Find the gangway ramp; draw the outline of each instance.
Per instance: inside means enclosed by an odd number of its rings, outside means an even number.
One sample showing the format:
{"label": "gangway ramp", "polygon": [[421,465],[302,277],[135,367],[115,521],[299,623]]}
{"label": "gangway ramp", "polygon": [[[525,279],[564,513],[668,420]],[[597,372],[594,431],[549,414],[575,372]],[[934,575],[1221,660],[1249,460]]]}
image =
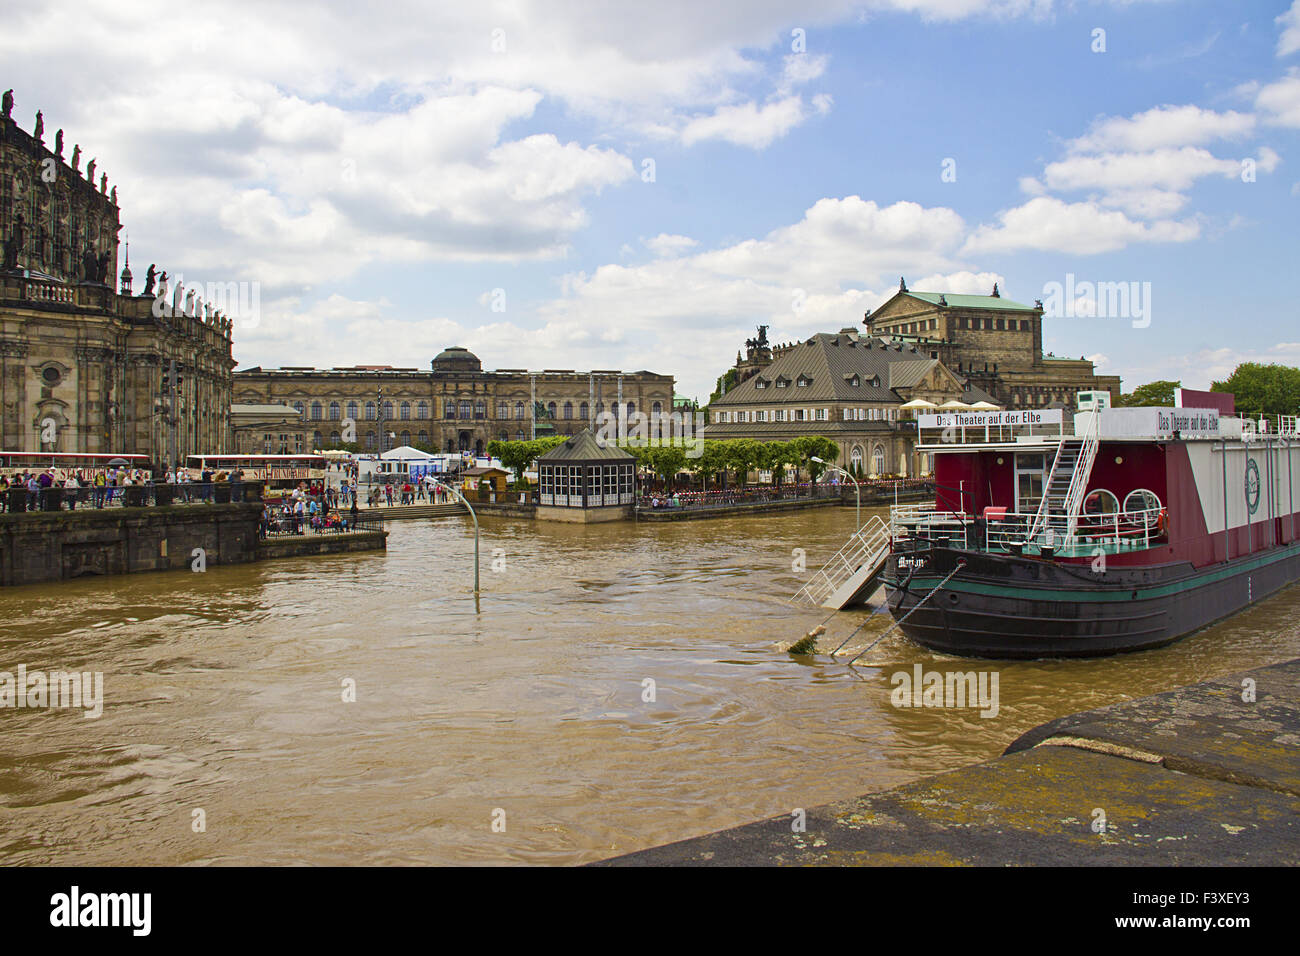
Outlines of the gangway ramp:
{"label": "gangway ramp", "polygon": [[813,605],[838,610],[865,602],[875,590],[890,550],[890,527],[878,514],[870,519],[850,537],[843,547],[796,594],[793,600],[806,600]]}

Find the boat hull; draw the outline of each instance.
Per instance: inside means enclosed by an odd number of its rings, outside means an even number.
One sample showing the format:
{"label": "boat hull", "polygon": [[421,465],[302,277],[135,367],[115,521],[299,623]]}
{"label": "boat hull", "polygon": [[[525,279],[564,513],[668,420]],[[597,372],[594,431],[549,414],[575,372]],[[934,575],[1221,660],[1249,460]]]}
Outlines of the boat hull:
{"label": "boat hull", "polygon": [[[1294,543],[1198,569],[1186,562],[1109,569],[1096,573],[1091,565],[938,547],[919,552],[890,554],[882,577],[890,611],[906,636],[923,646],[950,654],[994,658],[1087,657],[1142,650],[1167,644],[1240,610],[1300,579],[1300,544]],[[960,561],[967,563],[944,583]]]}

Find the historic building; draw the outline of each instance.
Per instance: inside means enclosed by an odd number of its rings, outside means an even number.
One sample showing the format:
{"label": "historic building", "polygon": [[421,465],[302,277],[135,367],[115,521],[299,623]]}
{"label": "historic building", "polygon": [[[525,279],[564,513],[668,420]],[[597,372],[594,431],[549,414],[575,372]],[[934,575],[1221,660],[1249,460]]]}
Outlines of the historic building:
{"label": "historic building", "polygon": [[118,276],[120,218],[115,193],[102,173],[96,186],[94,158],[80,171],[81,149],[76,145],[65,159],[63,130],[56,131],[52,149],[46,145],[43,115],[37,111],[33,134],[21,130],[12,118],[13,94],[7,91],[0,112],[0,372],[0,450],[148,454],[159,465],[194,452],[222,453],[228,444],[232,377],[231,322],[193,296],[166,301],[154,294],[155,270],[151,265],[142,295],[133,295],[129,261],[121,270],[119,291],[112,288]]}
{"label": "historic building", "polygon": [[231,405],[230,419],[233,436],[230,451],[234,454],[295,454],[312,452],[310,445],[311,436],[298,411],[293,407],[284,405],[236,404]]}
{"label": "historic building", "polygon": [[767,342],[765,326],[760,326],[758,337],[747,341],[747,354],[737,360],[737,383],[709,406],[709,422],[704,437],[714,439],[788,440],[805,435],[820,435],[834,440],[841,449],[836,464],[866,476],[889,474],[906,475],[930,471],[929,462],[914,459],[915,423],[902,405],[917,398],[938,405],[951,401],[996,404],[986,392],[957,374],[916,343],[862,335],[855,328],[817,334],[802,342],[774,347]]}
{"label": "historic building", "polygon": [[596,416],[619,407],[626,413],[667,414],[674,408],[673,377],[649,372],[502,369],[485,372],[478,357],[462,347],[449,347],[432,360],[429,371],[411,367],[371,366],[325,369],[286,367],[275,369],[252,368],[234,373],[235,401],[244,405],[290,405],[300,414],[313,449],[327,448],[348,441],[349,427],[362,452],[377,452],[404,444],[441,451],[470,451],[484,455],[488,441],[500,439],[523,440],[546,434],[573,435],[592,424]]}
{"label": "historic building", "polygon": [[1121,387],[1120,377],[1097,375],[1092,361],[1059,358],[1042,353],[1043,306],[1040,300],[1030,307],[1001,296],[996,283],[990,295],[966,295],[911,291],[901,279],[899,291],[878,309],[864,316],[869,335],[900,339],[936,359],[996,397],[997,402],[1011,408],[1036,408],[1059,402],[1073,407],[1077,391],[1093,390],[1110,391],[1113,400],[1118,399]]}

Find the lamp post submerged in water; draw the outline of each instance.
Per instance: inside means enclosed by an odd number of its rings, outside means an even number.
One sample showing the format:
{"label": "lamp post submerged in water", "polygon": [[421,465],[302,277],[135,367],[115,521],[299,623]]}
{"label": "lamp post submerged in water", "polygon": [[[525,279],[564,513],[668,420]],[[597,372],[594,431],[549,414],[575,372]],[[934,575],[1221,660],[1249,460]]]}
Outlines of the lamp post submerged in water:
{"label": "lamp post submerged in water", "polygon": [[447,490],[466,506],[470,513],[474,523],[475,535],[474,589],[476,599],[480,592],[479,528],[475,511],[466,498],[453,486],[435,480],[435,483]]}
{"label": "lamp post submerged in water", "polygon": [[836,471],[842,474],[855,484],[855,527],[861,529],[860,508],[860,493],[858,481],[849,472],[838,466],[829,463],[818,457],[814,456],[809,460],[826,466],[827,470]]}

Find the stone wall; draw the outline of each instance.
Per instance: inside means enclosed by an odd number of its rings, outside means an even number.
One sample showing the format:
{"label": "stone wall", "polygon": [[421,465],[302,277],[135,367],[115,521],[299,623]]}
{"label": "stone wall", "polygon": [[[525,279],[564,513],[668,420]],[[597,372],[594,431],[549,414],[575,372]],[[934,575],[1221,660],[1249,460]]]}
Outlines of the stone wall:
{"label": "stone wall", "polygon": [[43,583],[94,574],[119,574],[145,571],[192,568],[195,548],[203,549],[203,560],[209,565],[252,562],[258,558],[258,524],[263,504],[257,502],[218,505],[186,505],[182,507],[121,508],[70,512],[0,514],[0,586]]}

